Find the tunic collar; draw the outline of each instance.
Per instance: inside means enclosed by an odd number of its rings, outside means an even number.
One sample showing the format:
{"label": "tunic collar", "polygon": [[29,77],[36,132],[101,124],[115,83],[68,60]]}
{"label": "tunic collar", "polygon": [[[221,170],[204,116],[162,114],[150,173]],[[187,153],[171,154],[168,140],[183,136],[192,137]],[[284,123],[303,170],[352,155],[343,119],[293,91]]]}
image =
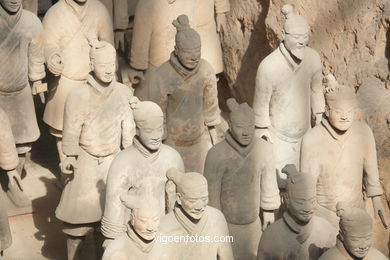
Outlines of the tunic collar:
{"label": "tunic collar", "polygon": [[332,137],[333,138],[337,141],[343,142],[347,139],[351,132],[353,125],[353,123],[351,126],[345,133],[341,135],[337,133],[333,127],[330,123],[328,118],[325,116],[324,116],[321,122],[322,126],[327,130]]}
{"label": "tunic collar", "polygon": [[238,153],[243,157],[247,157],[250,152],[252,151],[254,141],[253,143],[253,141],[247,146],[243,146],[241,145],[235,140],[229,130],[225,134],[225,139],[228,144]]}
{"label": "tunic collar", "polygon": [[341,254],[343,255],[345,260],[353,260],[353,256],[352,258],[351,256],[345,248],[342,242],[339,237],[340,236],[337,236],[336,247]]}
{"label": "tunic collar", "polygon": [[109,95],[113,90],[115,84],[115,80],[114,80],[106,87],[102,87],[91,74],[92,73],[88,74],[87,79],[88,84],[100,94]]}
{"label": "tunic collar", "polygon": [[22,4],[17,12],[18,13],[12,14],[8,13],[0,4],[0,17],[2,17],[8,25],[9,28],[13,28],[19,21],[21,17],[23,10],[23,8]]}
{"label": "tunic collar", "polygon": [[173,51],[170,56],[170,60],[169,60],[171,65],[182,78],[186,79],[195,74],[196,74],[199,69],[199,62],[197,66],[197,67],[191,70],[188,69],[183,66],[178,59],[174,53]]}
{"label": "tunic collar", "polygon": [[140,250],[145,253],[149,253],[153,247],[155,243],[155,239],[147,243],[146,243],[144,239],[143,241],[140,237],[134,230],[130,225],[128,225],[127,230],[127,234],[129,237]]}
{"label": "tunic collar", "polygon": [[303,226],[298,224],[292,217],[288,211],[285,211],[283,215],[283,219],[286,224],[291,230],[292,231],[297,234],[297,237],[296,238],[299,243],[302,244],[308,239],[311,233],[313,224],[313,220],[310,220],[307,224]]}
{"label": "tunic collar", "polygon": [[279,46],[279,49],[283,56],[285,57],[286,61],[293,72],[299,69],[302,65],[304,61],[303,60],[298,64],[295,62],[291,56],[290,52],[288,51],[284,45],[283,41]]}
{"label": "tunic collar", "polygon": [[194,223],[189,219],[188,218],[183,211],[184,211],[181,207],[180,205],[176,204],[173,211],[175,216],[177,220],[186,231],[191,235],[202,234],[203,231],[208,220],[208,209],[207,206],[202,217],[197,223]]}
{"label": "tunic collar", "polygon": [[85,4],[84,5],[80,5],[73,0],[64,0],[67,5],[72,9],[78,18],[79,20],[83,20],[87,12],[88,6],[89,6],[89,2],[93,0],[87,0]]}
{"label": "tunic collar", "polygon": [[139,140],[138,136],[135,136],[133,140],[133,143],[134,145],[137,149],[145,158],[149,158],[153,159],[157,158],[161,150],[161,145],[160,148],[155,152],[150,152]]}

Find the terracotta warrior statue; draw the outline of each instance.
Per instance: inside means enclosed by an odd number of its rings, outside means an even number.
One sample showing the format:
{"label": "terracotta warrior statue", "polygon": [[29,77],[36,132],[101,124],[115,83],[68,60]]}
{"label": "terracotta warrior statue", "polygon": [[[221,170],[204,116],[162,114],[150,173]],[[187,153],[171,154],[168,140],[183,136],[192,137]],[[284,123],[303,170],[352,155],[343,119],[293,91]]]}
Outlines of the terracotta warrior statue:
{"label": "terracotta warrior statue", "polygon": [[303,17],[293,13],[292,5],[286,5],[281,9],[286,18],[283,30],[283,41],[276,50],[275,50],[262,61],[257,71],[255,93],[253,105],[256,117],[256,136],[265,138],[273,144],[277,171],[279,188],[284,189],[286,176],[280,170],[287,164],[299,165],[299,153],[301,140],[306,131],[311,127],[311,115],[315,116],[315,120],[318,125],[324,110],[324,100],[322,82],[322,67],[320,57],[316,51],[307,46],[310,30],[307,20]]}
{"label": "terracotta warrior statue", "polygon": [[[4,64],[0,68],[0,106],[4,111],[7,116],[10,123],[14,140],[19,158],[19,164],[17,168],[18,175],[21,175],[24,169],[26,155],[31,149],[32,143],[39,138],[40,132],[38,127],[32,94],[44,91],[44,85],[40,82],[45,76],[43,40],[42,42],[43,32],[42,25],[39,19],[32,13],[23,9],[21,0],[0,0],[0,57]],[[20,178],[15,180],[19,183],[9,191],[9,197],[17,207],[24,207],[32,204],[20,188]]]}
{"label": "terracotta warrior statue", "polygon": [[43,20],[45,44],[45,52],[46,64],[53,77],[49,81],[49,94],[43,118],[44,122],[50,126],[50,133],[56,137],[58,151],[61,162],[66,157],[62,151],[62,139],[64,108],[66,99],[71,90],[85,85],[90,68],[90,59],[89,54],[90,48],[88,38],[95,38],[113,44],[113,31],[111,17],[103,4],[97,0],[60,0],[48,10]]}
{"label": "terracotta warrior statue", "polygon": [[212,147],[207,154],[204,173],[208,182],[209,198],[209,205],[218,209],[224,213],[228,224],[230,235],[236,238],[232,244],[235,260],[245,260],[256,259],[258,245],[260,240],[262,227],[259,216],[261,208],[264,222],[263,229],[274,222],[274,210],[280,207],[280,199],[272,153],[272,145],[263,139],[254,137],[255,126],[253,109],[246,103],[239,104],[232,98],[227,100],[227,105],[230,111],[229,128],[225,135],[225,140]]}
{"label": "terracotta warrior statue", "polygon": [[339,226],[340,230],[337,239],[336,246],[335,246],[324,253],[319,259],[322,260],[383,260],[389,259],[375,248],[371,247],[373,227],[371,218],[365,210],[360,208],[351,208],[339,202],[337,205],[337,214],[340,218]]}
{"label": "terracotta warrior statue", "polygon": [[175,39],[176,44],[169,60],[160,66],[155,72],[151,80],[154,91],[151,94],[151,99],[160,105],[164,113],[167,133],[166,143],[176,149],[180,153],[183,158],[186,171],[194,171],[202,173],[204,168],[205,157],[211,145],[210,140],[215,144],[217,141],[217,135],[215,127],[220,123],[220,111],[218,106],[217,87],[215,74],[210,64],[201,58],[201,40],[199,34],[189,26],[189,21],[187,16],[181,15],[173,23],[177,29],[177,33]]}
{"label": "terracotta warrior statue", "polygon": [[79,88],[74,89],[69,95],[66,101],[65,109],[63,139],[62,148],[66,157],[61,164],[62,172],[68,176],[59,204],[56,210],[56,217],[64,222],[63,227],[63,232],[68,235],[68,259],[75,259],[81,244],[89,230],[98,228],[104,209],[105,187],[109,168],[114,157],[121,149],[131,145],[135,130],[132,114],[128,101],[131,94],[126,86],[116,82],[115,75],[116,49],[107,42],[94,40],[90,51],[91,63],[91,72],[87,77],[87,82]]}
{"label": "terracotta warrior statue", "polygon": [[152,196],[143,194],[126,194],[127,192],[121,195],[121,200],[125,207],[131,211],[130,216],[130,220],[126,225],[126,231],[119,236],[109,244],[105,251],[102,260],[147,260],[168,259],[164,249],[164,245],[157,241],[158,231],[160,225],[161,211],[159,210],[161,202]]}
{"label": "terracotta warrior statue", "polygon": [[350,207],[364,207],[363,192],[372,200],[376,215],[382,215],[383,224],[387,226],[389,222],[383,217],[385,212],[381,200],[383,192],[379,179],[375,140],[372,132],[366,123],[358,121],[354,119],[357,106],[356,97],[354,89],[337,83],[333,76],[328,76],[328,87],[325,95],[326,103],[325,115],[320,124],[308,132],[303,138],[301,152],[301,170],[318,177],[317,191],[318,208],[316,214],[326,219],[336,227],[338,226],[338,218],[336,214],[336,205],[340,200]]}
{"label": "terracotta warrior statue", "polygon": [[218,33],[225,29],[226,31],[226,14],[230,9],[229,0],[140,0],[137,5],[135,12],[134,29],[131,46],[129,79],[134,84],[140,83],[135,89],[135,93],[141,100],[149,100],[150,90],[153,86],[150,80],[156,69],[170,58],[170,55],[175,45],[175,28],[171,23],[180,15],[187,15],[192,25],[199,33],[202,40],[202,58],[208,61],[211,65],[215,73],[219,73],[223,71],[222,51]]}
{"label": "terracotta warrior statue", "polygon": [[315,178],[308,174],[298,172],[295,165],[288,164],[282,169],[283,173],[287,174],[286,191],[285,199],[288,209],[283,213],[283,217],[272,224],[266,229],[261,238],[259,245],[257,260],[315,260],[328,249],[335,245],[335,230],[329,222],[322,218],[313,215],[316,204],[316,185]]}
{"label": "terracotta warrior statue", "polygon": [[[182,236],[190,238],[187,241],[183,240],[166,245],[172,247],[170,259],[203,260],[234,260],[230,241],[228,240],[229,232],[225,218],[221,211],[215,208],[208,206],[208,189],[207,181],[203,175],[193,172],[182,173],[175,169],[170,169],[167,174],[168,178],[176,184],[177,200],[173,211],[166,215],[162,218],[160,232],[165,235],[170,236]],[[223,239],[219,239],[213,243],[207,242],[200,240],[196,241],[196,237],[209,238],[209,239],[225,237]]]}
{"label": "terracotta warrior statue", "polygon": [[[16,180],[21,179],[16,169],[18,165],[19,161],[14,139],[13,136],[11,126],[6,113],[0,108],[0,151],[0,174],[2,175],[6,173],[9,180],[9,186],[17,186]],[[11,246],[12,242],[12,238],[10,229],[8,221],[7,208],[4,196],[4,192],[0,190],[0,259],[2,259],[3,251]]]}
{"label": "terracotta warrior statue", "polygon": [[[183,162],[178,152],[166,145],[162,144],[163,130],[163,114],[161,108],[156,104],[150,101],[141,102],[135,97],[131,100],[136,128],[136,136],[134,139],[133,145],[122,151],[117,155],[110,168],[107,181],[107,186],[106,201],[102,223],[101,230],[106,239],[113,239],[125,231],[128,220],[128,212],[120,199],[121,194],[131,189],[136,189],[146,193],[152,194],[160,203],[159,210],[161,215],[164,215],[166,210],[168,211],[172,209],[174,202],[174,188],[172,184],[167,183],[168,180],[166,176],[168,169],[173,168],[183,171],[184,169]],[[105,246],[111,241],[107,240]]]}

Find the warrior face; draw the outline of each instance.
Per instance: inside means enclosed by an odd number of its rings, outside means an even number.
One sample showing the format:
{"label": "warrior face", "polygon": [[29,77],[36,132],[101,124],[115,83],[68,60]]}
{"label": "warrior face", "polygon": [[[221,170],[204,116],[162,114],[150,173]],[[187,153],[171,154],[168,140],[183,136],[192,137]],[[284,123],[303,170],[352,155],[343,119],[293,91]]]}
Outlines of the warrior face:
{"label": "warrior face", "polygon": [[291,215],[294,219],[298,221],[298,223],[304,224],[308,223],[311,219],[313,215],[315,209],[316,203],[316,194],[311,191],[302,191],[294,190],[294,192],[289,191],[286,197],[286,201],[288,205],[288,209]]}
{"label": "warrior face", "polygon": [[347,131],[351,126],[353,122],[355,115],[355,113],[356,109],[354,100],[346,100],[338,99],[340,100],[335,100],[331,102],[328,102],[325,113],[333,127],[340,131]]}
{"label": "warrior face", "polygon": [[254,135],[255,129],[254,117],[250,116],[245,117],[241,116],[243,117],[232,117],[229,122],[231,134],[237,142],[244,146],[246,146],[250,144],[252,140]]}
{"label": "warrior face", "polygon": [[189,49],[185,48],[180,48],[176,46],[175,47],[175,53],[180,63],[186,68],[190,70],[196,68],[201,58],[201,48],[193,48]]}
{"label": "warrior face", "polygon": [[22,3],[22,0],[0,0],[0,3],[3,8],[8,12],[12,14],[18,12],[21,7]]}
{"label": "warrior face", "polygon": [[205,208],[208,204],[208,193],[207,186],[202,186],[198,188],[200,189],[195,189],[191,191],[179,193],[176,194],[178,195],[177,200],[178,204],[181,205],[182,208],[192,219],[197,220],[201,219],[204,213]]}
{"label": "warrior face", "polygon": [[97,79],[104,83],[109,83],[113,81],[114,80],[116,65],[115,60],[115,56],[110,54],[112,53],[108,51],[102,51],[96,53],[94,58],[91,61],[91,69],[94,73]]}
{"label": "warrior face", "polygon": [[300,60],[303,60],[304,56],[305,49],[308,43],[309,39],[309,32],[304,30],[293,30],[290,32],[286,32],[283,34],[284,40],[284,45],[289,52],[293,55]]}
{"label": "warrior face", "polygon": [[343,235],[343,242],[345,247],[348,252],[359,259],[364,258],[367,254],[371,246],[372,240],[371,233],[369,234],[348,234],[348,233]]}
{"label": "warrior face", "polygon": [[160,217],[161,213],[158,207],[143,207],[134,210],[132,214],[131,223],[133,227],[135,232],[144,239],[149,241],[155,239],[158,229],[160,225]]}
{"label": "warrior face", "polygon": [[147,148],[152,151],[155,151],[159,149],[161,145],[164,132],[162,118],[155,118],[155,120],[151,118],[141,123],[137,123],[137,134],[141,143]]}

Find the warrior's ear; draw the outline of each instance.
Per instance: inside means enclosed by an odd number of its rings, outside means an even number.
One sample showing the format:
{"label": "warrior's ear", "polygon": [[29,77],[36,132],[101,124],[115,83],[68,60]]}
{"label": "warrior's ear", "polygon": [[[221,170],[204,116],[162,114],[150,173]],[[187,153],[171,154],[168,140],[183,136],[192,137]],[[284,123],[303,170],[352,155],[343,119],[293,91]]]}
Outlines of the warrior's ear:
{"label": "warrior's ear", "polygon": [[182,196],[180,193],[176,193],[176,202],[180,205],[182,205],[181,195]]}

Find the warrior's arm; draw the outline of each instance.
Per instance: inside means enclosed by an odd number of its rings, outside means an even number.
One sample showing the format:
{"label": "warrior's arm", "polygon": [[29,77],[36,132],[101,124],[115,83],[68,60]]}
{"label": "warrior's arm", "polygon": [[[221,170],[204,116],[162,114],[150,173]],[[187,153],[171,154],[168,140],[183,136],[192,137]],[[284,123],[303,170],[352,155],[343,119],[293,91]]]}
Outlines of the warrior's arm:
{"label": "warrior's arm", "polygon": [[230,11],[230,4],[228,0],[215,0],[215,13],[218,14],[226,13]]}
{"label": "warrior's arm", "polygon": [[134,136],[136,132],[136,128],[132,111],[129,105],[125,104],[123,108],[123,113],[121,126],[122,128],[122,148],[124,149],[131,145],[132,145]]}
{"label": "warrior's arm", "polygon": [[316,57],[316,60],[314,65],[315,71],[312,77],[311,82],[311,109],[312,113],[316,118],[316,124],[320,123],[321,118],[322,114],[325,110],[325,104],[324,93],[322,83],[323,79],[322,72],[322,68],[321,61],[319,57]]}
{"label": "warrior's arm", "polygon": [[101,11],[101,16],[99,20],[101,21],[100,23],[100,27],[97,36],[99,40],[108,42],[109,43],[113,45],[114,45],[114,37],[113,30],[112,19],[107,9],[105,7],[104,10]]}
{"label": "warrior's arm", "polygon": [[49,10],[46,14],[42,22],[44,31],[44,51],[45,59],[46,63],[49,63],[54,55],[58,55],[61,56],[62,51],[60,47],[60,42],[63,40],[61,36],[61,33],[63,33],[61,26],[58,26],[57,18],[54,13]]}
{"label": "warrior's arm", "polygon": [[76,89],[70,93],[65,103],[64,117],[63,134],[62,145],[63,151],[66,156],[77,156],[79,152],[79,145],[80,137],[82,129],[84,122],[84,117],[86,109],[86,96],[83,96],[84,93],[81,93]]}
{"label": "warrior's arm", "polygon": [[378,196],[383,194],[383,190],[380,183],[379,178],[379,173],[378,168],[376,148],[375,141],[373,134],[371,130],[368,126],[366,126],[367,130],[366,139],[367,143],[367,147],[364,160],[364,179],[363,177],[364,184],[368,197],[373,197]]}
{"label": "warrior's arm", "polygon": [[121,195],[127,192],[132,185],[127,175],[127,169],[123,163],[124,159],[127,163],[128,160],[119,154],[114,160],[111,165],[109,171],[107,179],[106,192],[106,200],[105,204],[104,213],[101,223],[101,231],[103,235],[107,238],[113,239],[125,231],[125,212],[126,210],[120,199]]}
{"label": "warrior's arm", "polygon": [[129,22],[128,2],[128,0],[113,0],[114,15],[114,30],[125,30],[128,28]]}
{"label": "warrior's arm", "polygon": [[261,197],[260,202],[261,202],[260,207],[264,210],[270,211],[275,210],[279,208],[281,203],[280,200],[279,190],[277,182],[276,173],[276,166],[273,155],[272,150],[273,149],[272,144],[267,142],[262,144],[264,150],[262,150],[262,154],[258,155],[259,157],[263,157],[264,164],[261,168],[260,177],[261,175],[260,190]]}
{"label": "warrior's arm", "polygon": [[207,154],[204,170],[204,176],[207,180],[208,183],[209,201],[208,205],[218,209],[221,210],[220,200],[221,192],[222,179],[223,171],[218,171],[216,166],[218,161],[215,157],[215,151],[214,149],[210,149]]}
{"label": "warrior's arm", "polygon": [[134,23],[134,27],[132,41],[130,59],[130,66],[135,69],[140,70],[145,70],[148,68],[149,60],[149,49],[152,35],[153,25],[153,19],[155,19],[156,14],[153,12],[154,8],[147,3],[151,1],[142,0],[138,2],[135,12]]}
{"label": "warrior's arm", "polygon": [[33,35],[31,42],[29,43],[28,54],[28,63],[29,79],[33,82],[41,80],[45,77],[45,71],[44,62],[45,62],[44,51],[43,27],[38,19],[37,19],[36,27],[36,31]]}
{"label": "warrior's arm", "polygon": [[205,81],[204,84],[205,84],[204,88],[203,99],[203,114],[206,126],[211,127],[215,126],[219,124],[220,124],[220,111],[218,103],[218,96],[217,83],[215,75],[213,71],[211,71],[208,77]]}
{"label": "warrior's arm", "polygon": [[261,128],[268,128],[271,124],[269,113],[270,102],[272,94],[272,82],[269,80],[264,71],[264,65],[260,63],[257,73],[256,78],[256,82],[254,94],[253,108],[255,113],[255,121],[256,127]]}
{"label": "warrior's arm", "polygon": [[220,212],[222,219],[220,222],[219,220],[221,231],[220,235],[225,237],[226,241],[220,241],[219,243],[217,255],[218,253],[218,255],[217,259],[222,260],[234,260],[234,259],[231,242],[232,243],[234,242],[234,238],[233,236],[233,241],[226,240],[232,238],[230,237],[229,236],[229,232],[226,220],[222,213],[223,212]]}
{"label": "warrior's arm", "polygon": [[162,73],[158,73],[158,69],[152,76],[150,82],[151,82],[150,86],[153,86],[153,90],[150,90],[150,100],[155,103],[159,105],[162,110],[164,118],[164,134],[163,138],[164,140],[167,136],[167,124],[166,126],[167,119],[167,111],[169,92],[169,85],[168,87],[166,83],[165,85],[164,79],[165,75],[164,74],[162,78],[160,75]]}

